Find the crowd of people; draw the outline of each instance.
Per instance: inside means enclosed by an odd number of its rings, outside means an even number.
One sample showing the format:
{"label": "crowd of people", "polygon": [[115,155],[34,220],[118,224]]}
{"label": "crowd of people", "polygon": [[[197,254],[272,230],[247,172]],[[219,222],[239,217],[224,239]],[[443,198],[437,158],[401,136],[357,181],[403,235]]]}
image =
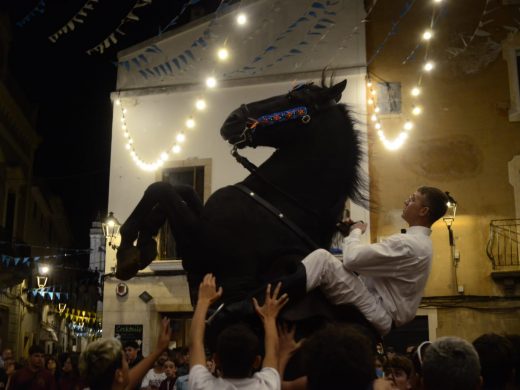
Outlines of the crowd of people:
{"label": "crowd of people", "polygon": [[[28,359],[23,362],[15,360],[10,348],[3,349],[0,361],[0,389],[57,390],[144,389],[149,390],[246,389],[310,389],[439,390],[520,389],[520,346],[520,335],[484,334],[470,342],[458,337],[442,337],[432,342],[426,341],[418,345],[410,345],[401,353],[396,353],[392,347],[375,344],[362,327],[351,324],[331,324],[313,334],[307,339],[295,341],[295,327],[278,323],[278,314],[288,300],[288,296],[280,291],[280,284],[272,288],[269,284],[262,304],[254,301],[255,309],[264,327],[263,348],[260,339],[247,325],[239,323],[226,328],[218,337],[216,351],[210,356],[204,343],[207,309],[223,294],[212,275],[206,275],[199,289],[199,299],[192,321],[189,350],[185,348],[169,349],[171,330],[169,320],[163,318],[156,348],[147,356],[142,358],[137,342],[122,343],[114,338],[98,339],[89,344],[82,354],[63,354],[56,358],[45,354],[41,346],[33,345],[29,350]],[[301,368],[304,375],[289,381],[283,379],[287,364],[297,350],[301,355]]]}

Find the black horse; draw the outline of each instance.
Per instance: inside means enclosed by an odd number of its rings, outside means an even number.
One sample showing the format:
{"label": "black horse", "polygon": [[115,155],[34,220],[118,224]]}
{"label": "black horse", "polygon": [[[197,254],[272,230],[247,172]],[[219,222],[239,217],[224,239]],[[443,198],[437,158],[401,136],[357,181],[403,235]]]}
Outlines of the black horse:
{"label": "black horse", "polygon": [[[359,167],[362,156],[359,133],[354,129],[354,123],[345,105],[339,102],[347,80],[329,87],[322,81],[321,87],[311,83],[299,85],[286,94],[241,106],[230,114],[221,128],[221,134],[233,147],[233,156],[252,172],[243,182],[216,190],[203,206],[191,188],[171,185],[163,182],[154,183],[148,188],[139,204],[121,228],[122,242],[117,254],[117,277],[128,280],[156,257],[156,243],[152,238],[165,221],[169,222],[187,274],[192,301],[196,300],[198,286],[204,274],[210,272],[216,275],[218,283],[223,286],[223,301],[227,305],[246,300],[256,291],[261,290],[266,283],[294,273],[303,258],[316,248],[329,248],[347,199],[366,206],[365,189]],[[266,146],[277,149],[264,163],[257,167],[238,154],[239,148]],[[293,302],[298,300],[289,292]]]}

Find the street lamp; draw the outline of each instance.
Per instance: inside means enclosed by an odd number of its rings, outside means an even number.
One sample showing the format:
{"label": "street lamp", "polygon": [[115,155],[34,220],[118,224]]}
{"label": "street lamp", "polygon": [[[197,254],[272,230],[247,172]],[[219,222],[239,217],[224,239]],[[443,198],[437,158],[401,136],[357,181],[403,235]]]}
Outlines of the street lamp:
{"label": "street lamp", "polygon": [[112,242],[115,240],[119,234],[120,224],[118,220],[114,216],[113,212],[109,212],[108,216],[102,223],[102,227],[105,238],[109,240],[109,245],[113,250],[117,249],[117,245]]}
{"label": "street lamp", "polygon": [[448,199],[447,204],[447,210],[445,215],[443,219],[447,227],[449,235],[449,242],[450,246],[451,258],[454,270],[453,269],[454,277],[454,287],[458,293],[463,293],[463,287],[458,285],[457,271],[457,267],[460,259],[460,256],[456,248],[452,226],[454,222],[456,214],[457,204],[456,200],[451,196],[449,192],[445,192]]}
{"label": "street lamp", "polygon": [[39,289],[43,289],[46,285],[48,280],[48,277],[46,276],[49,272],[50,271],[50,267],[46,264],[38,264],[38,268],[37,283]]}

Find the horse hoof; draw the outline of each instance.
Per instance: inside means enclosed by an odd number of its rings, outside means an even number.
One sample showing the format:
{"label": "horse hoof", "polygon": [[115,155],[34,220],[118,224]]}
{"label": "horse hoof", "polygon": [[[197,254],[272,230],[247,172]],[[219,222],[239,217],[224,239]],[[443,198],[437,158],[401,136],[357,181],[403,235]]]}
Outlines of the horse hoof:
{"label": "horse hoof", "polygon": [[138,248],[132,246],[130,247],[122,248],[120,247],[117,252],[116,259],[117,257],[116,277],[121,280],[128,280],[135,276],[141,268],[140,261],[139,261],[141,256]]}

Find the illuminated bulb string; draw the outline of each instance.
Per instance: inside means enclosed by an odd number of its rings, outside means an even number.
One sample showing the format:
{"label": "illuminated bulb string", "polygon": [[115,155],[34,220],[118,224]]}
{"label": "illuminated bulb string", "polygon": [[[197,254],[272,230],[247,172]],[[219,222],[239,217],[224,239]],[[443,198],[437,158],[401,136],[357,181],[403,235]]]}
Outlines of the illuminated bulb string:
{"label": "illuminated bulb string", "polygon": [[[153,172],[159,168],[169,159],[171,154],[176,154],[180,153],[182,149],[180,144],[184,143],[186,140],[186,134],[182,131],[178,132],[175,137],[176,143],[160,153],[158,158],[151,162],[143,160],[139,155],[136,150],[135,142],[128,129],[127,120],[127,109],[123,107],[121,100],[118,98],[115,103],[121,108],[121,127],[123,132],[123,136],[125,140],[125,148],[129,153],[132,159],[139,168],[146,171]],[[198,99],[195,103],[195,105],[198,110],[202,110],[206,108],[206,102],[202,99]],[[189,128],[195,128],[196,123],[192,116],[186,120],[186,126]]]}
{"label": "illuminated bulb string", "polygon": [[[400,132],[395,138],[391,140],[386,137],[379,114],[381,110],[377,102],[377,95],[370,77],[367,81],[367,104],[372,111],[370,116],[370,120],[377,132],[379,138],[385,147],[390,150],[398,150],[405,142],[408,138],[411,131],[414,127],[413,121],[407,118]],[[414,100],[414,104],[412,104],[411,111],[412,116],[418,116],[423,112],[423,108],[417,101],[422,92],[421,87],[421,83],[423,74],[432,71],[435,67],[435,63],[428,58],[430,41],[434,36],[433,25],[435,10],[434,8],[432,16],[432,20],[429,28],[423,31],[420,38],[426,42],[426,51],[424,61],[417,85],[410,90],[410,94]],[[442,0],[434,0],[433,3],[438,4],[442,3]]]}

